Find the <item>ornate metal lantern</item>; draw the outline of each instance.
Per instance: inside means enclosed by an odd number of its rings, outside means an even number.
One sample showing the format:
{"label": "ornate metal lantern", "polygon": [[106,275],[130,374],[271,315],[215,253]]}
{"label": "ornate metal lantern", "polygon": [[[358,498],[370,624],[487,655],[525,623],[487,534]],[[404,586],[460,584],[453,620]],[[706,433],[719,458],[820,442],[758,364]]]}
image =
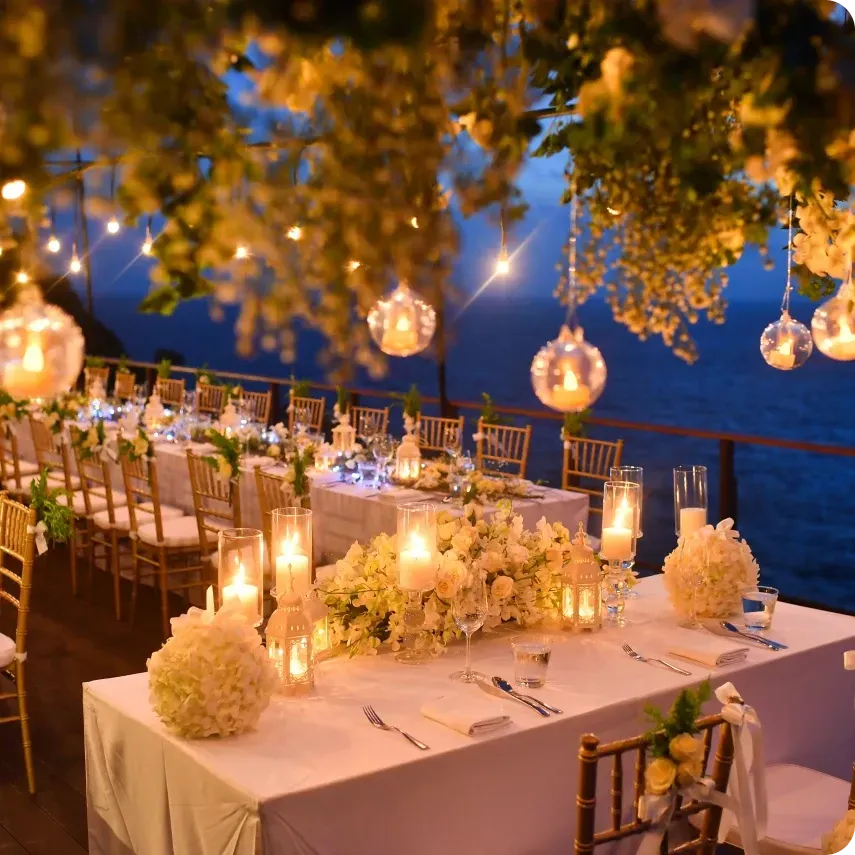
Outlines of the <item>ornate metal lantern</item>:
{"label": "ornate metal lantern", "polygon": [[407,483],[412,483],[419,477],[421,464],[421,455],[415,435],[407,434],[403,438],[396,452],[396,476],[398,480]]}
{"label": "ornate metal lantern", "polygon": [[279,597],[278,606],[270,618],[266,630],[266,643],[269,657],[275,666],[279,677],[278,690],[281,694],[294,697],[307,695],[311,692],[314,684],[313,639],[314,630],[312,622],[305,612],[303,599],[296,593],[287,593]]}
{"label": "ornate metal lantern", "polygon": [[570,561],[565,567],[561,579],[561,603],[563,628],[567,630],[586,631],[598,630],[602,627],[601,606],[601,575],[600,566],[592,549],[588,546],[583,523],[581,523],[570,550]]}

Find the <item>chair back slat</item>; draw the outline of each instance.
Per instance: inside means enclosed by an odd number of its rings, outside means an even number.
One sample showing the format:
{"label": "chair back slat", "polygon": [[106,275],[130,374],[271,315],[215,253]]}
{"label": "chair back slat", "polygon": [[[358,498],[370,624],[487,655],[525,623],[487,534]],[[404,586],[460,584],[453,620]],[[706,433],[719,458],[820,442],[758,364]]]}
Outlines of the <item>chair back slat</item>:
{"label": "chair back slat", "polygon": [[14,429],[9,427],[0,429],[0,479],[5,488],[22,489],[22,479],[20,467],[20,455],[18,447],[17,435]]}
{"label": "chair back slat", "polygon": [[163,542],[163,530],[156,459],[143,457],[133,460],[127,455],[121,455],[120,462],[128,508],[130,531],[135,532],[142,526],[153,522],[156,528],[157,542]]}
{"label": "chair back slat", "polygon": [[84,392],[86,396],[91,396],[91,387],[95,384],[100,381],[106,395],[108,385],[110,368],[107,366],[105,367],[89,367],[84,369]]}
{"label": "chair back slat", "polygon": [[29,421],[37,463],[40,471],[48,470],[49,474],[62,478],[65,489],[71,491],[71,469],[68,448],[64,440],[65,432],[65,426],[55,437],[44,423],[39,419],[29,416]]}
{"label": "chair back slat", "polygon": [[323,422],[326,400],[322,398],[318,398],[291,396],[288,411],[288,429],[293,432],[295,423],[305,425],[310,432],[319,433],[323,430]]}
{"label": "chair back slat", "polygon": [[[597,846],[642,834],[652,828],[653,822],[639,818],[638,804],[645,787],[646,752],[651,743],[649,734],[602,745],[595,735],[582,736],[579,754],[579,787],[577,795],[577,826],[574,855],[591,855]],[[678,801],[673,819],[682,819],[691,815],[703,813],[700,830],[693,839],[668,850],[672,853],[693,851],[703,855],[715,855],[722,808],[711,803],[692,800],[686,803]],[[733,756],[733,738],[730,726],[720,714],[699,719],[695,726],[703,735],[705,747],[712,744],[713,732],[718,732],[718,742],[710,776],[719,792],[726,793]],[[597,831],[598,765],[604,758],[612,758],[610,817],[609,828]],[[624,823],[623,796],[624,780],[623,767],[624,757],[630,758],[635,754],[633,794],[633,809],[628,821]],[[702,774],[707,776],[708,752],[704,759]]]}
{"label": "chair back slat", "polygon": [[352,406],[349,410],[351,427],[354,427],[358,436],[367,436],[382,435],[388,433],[389,413],[389,408],[374,408],[358,406]]}
{"label": "chair back slat", "polygon": [[202,382],[196,384],[197,398],[197,407],[199,412],[215,415],[220,415],[224,409],[225,403],[225,387]]}
{"label": "chair back slat", "polygon": [[244,405],[248,414],[251,415],[252,419],[266,426],[269,422],[271,406],[271,394],[269,390],[265,392],[243,391],[243,398]]}
{"label": "chair back slat", "polygon": [[853,772],[849,798],[848,805],[848,810],[855,810],[855,764],[853,764]]}
{"label": "chair back slat", "polygon": [[178,407],[183,403],[185,388],[185,378],[164,378],[158,377],[156,381],[156,390],[161,402],[166,405]]}
{"label": "chair back slat", "polygon": [[419,420],[418,443],[421,451],[444,452],[451,433],[456,439],[456,446],[462,447],[464,423],[464,417],[451,418],[426,416],[419,414]]}
{"label": "chair back slat", "polygon": [[[32,582],[32,572],[35,552],[34,545],[35,536],[34,531],[37,519],[36,510],[9,498],[5,491],[0,494],[0,601],[4,600],[17,609],[16,633],[15,644],[18,657],[26,653],[26,639]],[[17,597],[5,587],[6,579],[18,586]],[[20,569],[18,573],[6,563],[10,558],[20,563]]]}
{"label": "chair back slat", "polygon": [[526,472],[532,428],[530,424],[522,427],[488,424],[479,419],[478,426],[478,439],[476,443],[476,464],[478,468],[496,475],[524,478]]}
{"label": "chair back slat", "polygon": [[130,372],[116,371],[115,375],[114,390],[114,396],[119,399],[123,400],[127,400],[134,397],[134,388],[136,384],[136,378],[134,374]]}
{"label": "chair back slat", "polygon": [[203,458],[188,450],[187,455],[189,474],[199,535],[199,540],[202,547],[210,541],[209,533],[216,533],[225,528],[241,528],[240,488],[239,481],[235,482],[222,478],[216,469],[208,464]]}
{"label": "chair back slat", "polygon": [[[255,472],[256,485],[263,526],[264,535],[268,550],[272,550],[272,511],[278,508],[286,507],[288,503],[282,489],[285,482],[285,477],[263,471],[261,467],[256,467]],[[272,563],[272,552],[270,558]]]}
{"label": "chair back slat", "polygon": [[106,501],[109,520],[111,524],[116,523],[111,474],[106,462],[100,456],[84,459],[79,448],[75,446],[73,450],[87,517],[95,512],[95,499],[102,499]]}
{"label": "chair back slat", "polygon": [[567,440],[563,453],[562,478],[562,489],[584,493],[591,496],[590,513],[602,515],[602,502],[603,484],[610,479],[610,469],[620,465],[622,456],[623,442],[622,438],[613,442],[575,437]]}

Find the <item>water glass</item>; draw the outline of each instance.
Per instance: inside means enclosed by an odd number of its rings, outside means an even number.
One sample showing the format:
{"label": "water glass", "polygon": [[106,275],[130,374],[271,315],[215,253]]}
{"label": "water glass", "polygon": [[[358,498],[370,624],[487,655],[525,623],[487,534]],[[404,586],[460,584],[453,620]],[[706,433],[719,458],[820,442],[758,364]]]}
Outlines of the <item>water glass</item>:
{"label": "water glass", "polygon": [[756,586],[743,592],[742,599],[744,622],[746,629],[750,631],[760,631],[770,628],[779,594],[777,589],[767,586]]}
{"label": "water glass", "polygon": [[511,642],[514,658],[514,676],[516,684],[525,688],[540,688],[545,686],[552,647],[552,641],[549,637],[541,635],[521,635],[512,637]]}

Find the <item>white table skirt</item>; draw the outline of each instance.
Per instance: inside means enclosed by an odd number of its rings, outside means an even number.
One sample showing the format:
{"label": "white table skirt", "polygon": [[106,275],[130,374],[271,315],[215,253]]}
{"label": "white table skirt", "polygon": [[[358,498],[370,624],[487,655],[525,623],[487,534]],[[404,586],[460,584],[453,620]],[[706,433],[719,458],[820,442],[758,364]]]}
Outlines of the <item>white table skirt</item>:
{"label": "white table skirt", "polygon": [[[585,637],[567,636],[554,647],[548,686],[536,693],[566,712],[546,719],[514,702],[494,701],[514,718],[509,728],[471,739],[419,715],[422,703],[444,694],[480,690],[451,683],[447,675],[462,664],[462,645],[423,667],[401,667],[388,655],[322,663],[315,696],[300,700],[274,699],[254,733],[221,740],[185,741],[168,734],[149,707],[146,675],[141,674],[84,684],[84,703],[90,847],[92,853],[159,855],[194,853],[251,855],[353,855],[407,851],[416,855],[489,852],[493,855],[564,855],[573,848],[579,736],[590,731],[607,740],[644,732],[641,709],[646,700],[667,707],[677,690],[706,676],[706,668],[689,664],[690,678],[631,660],[619,650],[624,640],[650,655],[663,652],[681,630],[666,605],[660,576],[640,583],[641,598],[629,604],[630,627]],[[774,635],[791,647],[777,654],[752,645],[747,662],[715,670],[714,686],[731,679],[764,721],[767,761],[801,763],[848,779],[855,736],[852,685],[843,672],[842,653],[855,645],[855,619],[781,603],[776,611]],[[511,676],[512,664],[507,635],[474,644],[474,665],[486,673]],[[398,735],[371,728],[360,707],[372,703],[381,716],[427,742],[432,749],[421,753]],[[601,783],[607,788],[610,769],[601,763]]]}
{"label": "white table skirt", "polygon": [[[313,480],[311,486],[311,501],[313,510],[315,553],[319,560],[331,562],[343,557],[354,540],[364,542],[380,533],[394,534],[397,526],[396,490],[379,492],[371,487],[355,484],[343,483],[320,477]],[[513,499],[514,512],[520,515],[527,530],[534,530],[538,521],[544,516],[550,523],[561,522],[574,534],[580,521],[587,526],[589,498],[586,494],[543,487],[532,488],[544,497],[537,499]],[[435,494],[411,490],[397,491],[404,498],[399,501],[441,501],[442,497]],[[485,505],[485,516],[489,517],[496,508],[491,505]],[[462,513],[450,505],[443,506],[454,513]]]}

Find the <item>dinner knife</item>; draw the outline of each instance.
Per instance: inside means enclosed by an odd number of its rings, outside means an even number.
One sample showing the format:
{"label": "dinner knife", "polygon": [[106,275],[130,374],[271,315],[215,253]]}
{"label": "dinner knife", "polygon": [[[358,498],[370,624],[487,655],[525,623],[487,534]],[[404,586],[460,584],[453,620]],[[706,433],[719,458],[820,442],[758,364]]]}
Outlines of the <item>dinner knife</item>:
{"label": "dinner knife", "polygon": [[509,683],[500,677],[493,677],[492,683],[497,689],[534,709],[545,717],[549,717],[550,713],[542,706],[530,698],[515,691]]}
{"label": "dinner knife", "polygon": [[[522,697],[532,701],[550,712],[556,714],[562,714],[564,711],[528,694],[517,693]],[[492,681],[494,685],[502,691],[507,691],[512,690],[511,685],[501,677],[494,677]]]}
{"label": "dinner knife", "polygon": [[516,696],[515,694],[506,692],[487,680],[478,679],[476,681],[479,687],[485,692],[491,695],[505,699],[509,694],[517,700],[531,707],[544,716],[549,716],[548,712],[542,708],[520,696]]}
{"label": "dinner knife", "polygon": [[746,639],[760,644],[774,651],[778,651],[784,649],[788,649],[788,646],[780,642],[777,642],[755,634],[747,632],[741,630],[732,623],[728,621],[721,621],[720,625],[729,632],[734,633]]}

